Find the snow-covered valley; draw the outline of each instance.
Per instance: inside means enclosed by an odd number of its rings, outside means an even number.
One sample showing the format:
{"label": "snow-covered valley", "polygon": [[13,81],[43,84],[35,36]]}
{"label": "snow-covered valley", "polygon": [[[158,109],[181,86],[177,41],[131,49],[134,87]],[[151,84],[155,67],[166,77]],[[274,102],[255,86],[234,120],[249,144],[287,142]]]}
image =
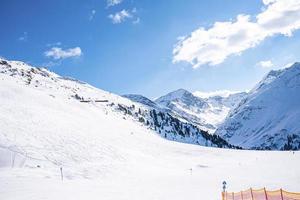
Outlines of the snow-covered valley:
{"label": "snow-covered valley", "polygon": [[[300,179],[299,167],[300,163],[300,152],[256,151],[225,149],[181,143],[172,140],[188,137],[179,135],[166,139],[155,130],[136,119],[133,115],[125,114],[115,106],[119,104],[128,107],[134,107],[142,112],[147,109],[144,105],[133,102],[127,99],[93,87],[87,84],[68,78],[61,77],[44,69],[32,68],[21,62],[10,62],[6,64],[1,60],[0,80],[0,199],[29,199],[33,200],[48,199],[143,199],[147,200],[178,199],[220,199],[221,184],[224,179],[228,182],[228,190],[237,191],[252,187],[256,188],[267,187],[274,190],[280,187],[292,191],[299,191]],[[203,138],[202,133],[191,132],[189,138],[197,141],[203,145],[207,142]],[[209,139],[211,146],[216,145]],[[189,125],[179,123],[184,127]],[[61,178],[61,172],[62,168],[63,182]]]}

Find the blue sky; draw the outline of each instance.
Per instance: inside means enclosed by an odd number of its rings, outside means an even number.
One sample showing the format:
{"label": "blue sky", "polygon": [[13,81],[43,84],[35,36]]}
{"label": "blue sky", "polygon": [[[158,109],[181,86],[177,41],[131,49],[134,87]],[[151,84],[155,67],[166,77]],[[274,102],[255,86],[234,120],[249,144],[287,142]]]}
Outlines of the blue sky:
{"label": "blue sky", "polygon": [[[245,0],[241,1],[231,0],[212,0],[208,1],[198,0],[108,0],[95,0],[75,1],[59,0],[43,1],[29,0],[25,1],[11,0],[2,0],[0,16],[1,29],[0,40],[0,56],[12,60],[21,60],[37,66],[47,66],[51,70],[63,76],[70,76],[87,82],[99,88],[119,94],[134,93],[142,94],[148,97],[153,98],[179,88],[183,88],[193,91],[208,91],[227,90],[238,91],[250,89],[270,70],[281,68],[287,64],[300,60],[300,39],[299,22],[294,19],[300,17],[297,13],[288,18],[273,16],[271,5],[275,8],[276,0]],[[231,46],[214,47],[212,38],[217,36],[211,34],[215,29],[215,22],[231,22],[223,28],[216,28],[222,35],[232,29],[232,34],[217,39],[221,44],[224,38],[235,39]],[[260,19],[257,15],[269,11],[276,22],[264,16]],[[279,6],[283,14],[290,12],[290,7]],[[249,19],[239,20],[237,16],[242,14],[249,15]],[[208,46],[210,50],[204,52],[201,45]],[[201,33],[191,35],[194,31],[202,29]],[[179,50],[176,55],[172,52],[176,46]],[[274,23],[284,22],[273,28]],[[258,35],[250,35],[258,31]],[[269,21],[273,27],[268,26]],[[203,40],[207,35],[209,39]],[[195,42],[200,46],[194,46]]]}

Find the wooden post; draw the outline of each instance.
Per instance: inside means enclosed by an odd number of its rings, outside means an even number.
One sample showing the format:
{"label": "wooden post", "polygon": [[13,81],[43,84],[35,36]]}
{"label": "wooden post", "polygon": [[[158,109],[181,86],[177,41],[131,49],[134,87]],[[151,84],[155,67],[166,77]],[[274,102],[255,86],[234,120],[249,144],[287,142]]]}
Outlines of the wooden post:
{"label": "wooden post", "polygon": [[251,187],[250,189],[251,195],[251,199],[254,200],[253,196],[253,192]]}
{"label": "wooden post", "polygon": [[280,191],[281,195],[281,200],[283,200],[283,192],[281,187]]}
{"label": "wooden post", "polygon": [[63,174],[62,167],[60,167],[61,177],[62,182],[63,180]]}
{"label": "wooden post", "polygon": [[267,192],[265,187],[264,186],[264,191],[266,200],[268,200]]}
{"label": "wooden post", "polygon": [[243,200],[243,191],[241,191],[241,196],[242,200]]}
{"label": "wooden post", "polygon": [[234,200],[234,192],[232,192],[232,199]]}
{"label": "wooden post", "polygon": [[11,168],[14,168],[15,160],[16,154],[13,150],[12,152],[11,161]]}

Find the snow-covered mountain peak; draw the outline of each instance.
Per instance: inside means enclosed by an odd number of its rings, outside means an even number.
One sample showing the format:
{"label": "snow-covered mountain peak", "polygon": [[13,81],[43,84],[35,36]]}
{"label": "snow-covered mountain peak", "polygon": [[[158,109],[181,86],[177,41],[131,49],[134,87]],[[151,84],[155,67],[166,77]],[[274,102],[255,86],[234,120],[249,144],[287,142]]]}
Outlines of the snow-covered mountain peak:
{"label": "snow-covered mountain peak", "polygon": [[177,101],[180,100],[178,101],[185,99],[195,98],[192,93],[184,89],[180,89],[173,91],[163,96],[156,99],[155,98],[155,102],[160,102],[160,103],[173,101]]}
{"label": "snow-covered mountain peak", "polygon": [[2,59],[0,59],[0,72],[2,73],[6,73],[13,77],[15,77],[21,79],[28,79],[26,80],[32,79],[33,76],[51,77],[53,79],[59,78],[60,76],[52,72],[51,72],[45,68],[39,67],[35,67],[31,66],[24,62],[20,61],[10,61]]}
{"label": "snow-covered mountain peak", "polygon": [[276,70],[272,70],[256,85],[250,92],[250,93],[254,93],[257,92],[262,89],[265,88],[271,83],[275,80],[279,81],[279,77],[284,76],[289,79],[290,77],[288,76],[293,76],[297,74],[300,70],[300,64],[299,62],[295,62],[295,63],[288,67],[283,69]]}
{"label": "snow-covered mountain peak", "polygon": [[249,93],[241,103],[230,114],[222,125],[218,129],[216,133],[226,138],[231,143],[242,146],[246,148],[282,149],[296,148],[300,148],[300,128],[299,124],[300,114],[300,63],[296,63],[290,67],[276,71],[274,70],[267,74],[263,80],[252,90]]}
{"label": "snow-covered mountain peak", "polygon": [[0,58],[0,64],[3,65],[12,65],[16,68],[23,69],[31,69],[32,67],[25,63],[26,62],[18,61],[10,61]]}
{"label": "snow-covered mountain peak", "polygon": [[122,95],[122,96],[131,100],[134,102],[139,103],[143,105],[148,106],[151,108],[160,109],[160,106],[153,101],[146,97],[138,94],[124,94],[126,95]]}
{"label": "snow-covered mountain peak", "polygon": [[202,129],[213,133],[218,125],[224,120],[230,109],[231,109],[238,104],[244,93],[229,94],[225,97],[217,95],[211,95],[210,97],[204,98],[199,97],[188,91],[183,89],[180,89],[169,93],[155,100],[156,103],[172,111],[176,115],[185,120],[193,123]]}
{"label": "snow-covered mountain peak", "polygon": [[283,70],[272,70],[255,86],[250,92],[250,93],[254,93],[261,89],[265,87],[273,81],[283,73]]}
{"label": "snow-covered mountain peak", "polygon": [[23,62],[17,61],[10,61],[2,59],[0,61],[0,74],[5,75],[0,77],[5,81],[14,82],[25,85],[30,88],[33,88],[41,92],[46,93],[54,98],[60,98],[74,100],[76,101],[81,100],[93,101],[98,100],[106,100],[110,102],[117,101],[123,104],[130,105],[132,102],[126,98],[121,97],[94,87],[88,84],[70,77],[62,77],[44,68],[36,67],[31,66]]}
{"label": "snow-covered mountain peak", "polygon": [[175,99],[177,95],[177,97],[182,97],[182,96],[190,94],[190,92],[188,90],[181,88],[179,89],[178,89],[169,93],[168,94],[168,95],[173,96],[174,96]]}
{"label": "snow-covered mountain peak", "polygon": [[195,96],[190,92],[186,90],[182,89],[178,89],[163,96],[155,100],[155,102],[161,105],[168,106],[171,104],[176,104],[175,102],[183,106],[185,105],[192,106],[203,107],[207,106],[206,102],[202,100],[202,99]]}

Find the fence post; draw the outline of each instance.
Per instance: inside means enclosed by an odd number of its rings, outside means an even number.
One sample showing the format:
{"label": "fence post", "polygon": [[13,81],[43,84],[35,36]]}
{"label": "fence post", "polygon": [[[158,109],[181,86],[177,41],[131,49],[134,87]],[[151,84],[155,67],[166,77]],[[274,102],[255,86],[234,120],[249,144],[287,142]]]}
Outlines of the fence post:
{"label": "fence post", "polygon": [[232,196],[233,200],[234,200],[234,192],[232,192]]}
{"label": "fence post", "polygon": [[227,196],[226,187],[226,183],[227,185],[226,181],[224,181],[222,182],[223,186],[222,199],[223,200],[225,200],[225,194],[226,196],[226,200],[227,200]]}
{"label": "fence post", "polygon": [[282,187],[280,190],[281,196],[281,200],[283,200],[283,196]]}
{"label": "fence post", "polygon": [[62,182],[63,180],[63,174],[62,167],[60,167],[61,177]]}
{"label": "fence post", "polygon": [[267,192],[265,187],[264,186],[264,191],[266,200],[268,200]]}
{"label": "fence post", "polygon": [[251,187],[250,189],[251,195],[251,199],[254,200],[253,196],[253,192]]}
{"label": "fence post", "polygon": [[242,200],[243,200],[243,191],[241,191],[241,196]]}

